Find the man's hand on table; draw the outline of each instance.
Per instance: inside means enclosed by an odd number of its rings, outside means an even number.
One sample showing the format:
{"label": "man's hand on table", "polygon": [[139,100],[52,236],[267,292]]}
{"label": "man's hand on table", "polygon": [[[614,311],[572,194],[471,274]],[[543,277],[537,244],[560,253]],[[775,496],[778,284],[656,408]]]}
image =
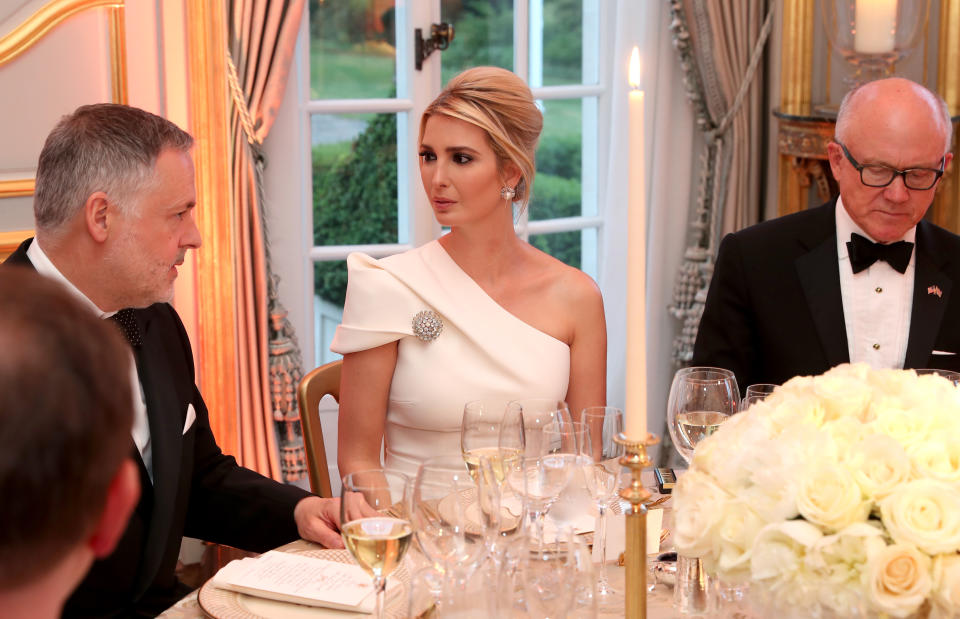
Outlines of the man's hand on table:
{"label": "man's hand on table", "polygon": [[327,548],[345,548],[339,533],[340,509],[340,498],[323,498],[312,496],[303,499],[296,505],[294,515],[299,534],[304,539],[319,543]]}

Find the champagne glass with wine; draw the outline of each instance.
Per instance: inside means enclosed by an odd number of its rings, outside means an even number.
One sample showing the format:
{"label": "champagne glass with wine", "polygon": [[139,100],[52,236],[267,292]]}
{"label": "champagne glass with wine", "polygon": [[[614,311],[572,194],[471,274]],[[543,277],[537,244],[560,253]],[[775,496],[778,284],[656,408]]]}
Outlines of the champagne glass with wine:
{"label": "champagne glass with wine", "polygon": [[691,367],[681,369],[675,374],[671,387],[667,412],[670,435],[678,452],[689,463],[692,459],[695,447],[700,441],[714,433],[718,429],[725,419],[737,412],[740,392],[734,374],[726,369],[707,367]]}
{"label": "champagne glass with wine", "polygon": [[514,439],[501,447],[500,442],[501,429],[507,408],[507,400],[485,399],[472,401],[465,403],[461,426],[461,449],[464,460],[471,474],[476,479],[480,461],[484,458],[490,461],[497,485],[501,484],[504,478],[504,470],[515,462],[521,456],[523,449],[522,432],[514,437]]}
{"label": "champagne glass with wine", "polygon": [[372,576],[376,595],[376,606],[375,615],[380,619],[385,617],[385,593],[387,578],[400,564],[409,546],[413,532],[409,516],[411,486],[409,478],[399,472],[381,469],[369,469],[349,474],[342,479],[341,500],[341,532],[345,545],[359,565]]}

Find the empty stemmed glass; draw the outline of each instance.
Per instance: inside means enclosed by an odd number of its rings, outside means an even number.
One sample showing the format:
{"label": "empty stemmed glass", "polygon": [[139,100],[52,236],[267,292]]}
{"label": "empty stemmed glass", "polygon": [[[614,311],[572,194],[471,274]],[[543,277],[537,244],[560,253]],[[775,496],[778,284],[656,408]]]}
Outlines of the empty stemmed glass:
{"label": "empty stemmed glass", "polygon": [[697,443],[716,431],[725,419],[737,412],[739,401],[739,388],[734,375],[730,370],[708,367],[690,367],[681,369],[675,374],[671,387],[667,412],[669,431],[675,447],[682,457],[689,463]]}
{"label": "empty stemmed glass", "polygon": [[[564,416],[558,408],[550,417],[538,415],[534,424],[526,424],[527,414],[523,414],[526,442],[524,454],[508,471],[505,479],[510,489],[525,498],[528,521],[536,538],[542,541],[545,517],[550,508],[557,500],[569,481],[576,465],[579,444],[584,432],[583,425],[569,422],[569,412]],[[508,414],[516,410],[508,407]]]}
{"label": "empty stemmed glass", "polygon": [[411,518],[417,543],[424,556],[432,563],[437,574],[441,579],[439,606],[442,613],[444,607],[459,604],[467,581],[486,555],[487,549],[486,541],[490,531],[499,529],[499,504],[483,505],[484,488],[477,487],[493,476],[489,461],[484,458],[480,460],[480,470],[475,480],[468,470],[462,458],[458,456],[441,456],[426,460],[420,465],[414,484],[411,505]]}
{"label": "empty stemmed glass", "polygon": [[587,437],[580,449],[582,469],[589,494],[598,505],[599,519],[594,544],[599,544],[601,565],[597,585],[598,606],[602,609],[618,609],[623,607],[624,599],[623,592],[617,590],[611,586],[608,579],[606,561],[606,521],[605,517],[608,507],[618,498],[619,480],[621,468],[620,459],[624,452],[623,445],[614,440],[619,433],[623,432],[624,420],[622,410],[612,407],[588,407],[581,414],[581,421],[587,429]]}
{"label": "empty stemmed glass", "polygon": [[536,456],[542,453],[540,445],[541,435],[543,428],[573,422],[570,412],[566,403],[561,400],[538,398],[528,398],[509,402],[504,417],[504,423],[512,426],[505,431],[512,432],[517,422],[521,423],[524,440],[524,455],[529,456]]}
{"label": "empty stemmed glass", "polygon": [[381,619],[385,616],[384,594],[387,578],[398,566],[406,553],[413,531],[408,514],[410,486],[409,478],[398,472],[381,469],[371,469],[348,474],[343,478],[341,493],[341,532],[345,545],[359,565],[372,576],[376,595],[376,616]]}

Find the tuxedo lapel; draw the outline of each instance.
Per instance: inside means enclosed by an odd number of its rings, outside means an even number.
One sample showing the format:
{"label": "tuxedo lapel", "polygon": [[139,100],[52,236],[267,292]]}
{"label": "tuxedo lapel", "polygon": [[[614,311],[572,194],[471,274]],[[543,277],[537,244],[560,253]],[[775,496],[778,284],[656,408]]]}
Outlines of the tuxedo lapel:
{"label": "tuxedo lapel", "polygon": [[[796,259],[794,263],[822,346],[830,367],[849,361],[849,355],[839,277],[839,264],[836,242],[836,229],[833,208],[828,208],[824,211],[824,217],[816,226],[820,231],[815,240],[809,240],[803,244],[810,249]],[[833,233],[824,238],[822,232],[828,226]]]}
{"label": "tuxedo lapel", "polygon": [[944,316],[952,287],[952,279],[941,269],[945,254],[937,245],[929,224],[921,220],[917,228],[916,262],[912,308],[907,349],[904,364],[904,368],[921,368],[926,367]]}
{"label": "tuxedo lapel", "polygon": [[163,359],[156,358],[165,350],[162,335],[155,330],[151,331],[149,322],[143,320],[144,312],[136,311],[135,315],[140,325],[144,345],[136,349],[137,366],[145,398],[152,446],[153,502],[146,545],[137,585],[138,592],[144,590],[153,580],[166,549],[178,492],[182,442],[181,433],[183,418],[177,412],[181,407],[177,390],[171,382],[167,373],[156,369],[162,366]]}

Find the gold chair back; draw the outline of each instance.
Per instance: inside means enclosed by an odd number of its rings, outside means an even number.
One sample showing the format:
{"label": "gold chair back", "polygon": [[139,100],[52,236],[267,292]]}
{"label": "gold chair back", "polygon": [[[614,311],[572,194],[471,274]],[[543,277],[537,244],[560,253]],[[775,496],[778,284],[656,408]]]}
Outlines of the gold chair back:
{"label": "gold chair back", "polygon": [[318,413],[318,405],[323,396],[329,394],[339,402],[340,382],[342,359],[322,365],[307,373],[300,382],[297,390],[299,411],[302,429],[311,489],[316,494],[322,497],[332,497],[332,493],[330,481],[321,423]]}

